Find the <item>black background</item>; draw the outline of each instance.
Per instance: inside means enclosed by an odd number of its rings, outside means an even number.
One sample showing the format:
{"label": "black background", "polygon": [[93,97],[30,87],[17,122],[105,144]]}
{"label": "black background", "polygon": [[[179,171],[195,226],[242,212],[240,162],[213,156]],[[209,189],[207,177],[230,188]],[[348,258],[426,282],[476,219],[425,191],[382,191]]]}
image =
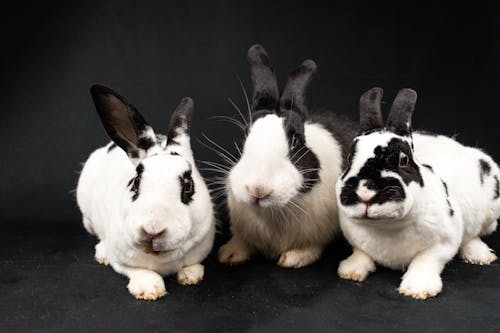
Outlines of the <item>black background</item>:
{"label": "black background", "polygon": [[[103,1],[55,1],[48,4],[19,2],[3,7],[1,24],[0,81],[1,188],[0,193],[0,329],[14,331],[23,329],[61,331],[74,324],[82,330],[110,328],[147,328],[155,330],[266,329],[340,329],[360,331],[385,327],[404,332],[427,327],[438,329],[493,329],[499,325],[499,267],[474,267],[455,261],[444,272],[445,290],[439,298],[419,303],[399,296],[394,289],[398,284],[400,273],[381,269],[362,285],[339,280],[335,274],[338,261],[350,253],[342,239],[314,266],[295,271],[283,270],[259,258],[244,267],[231,269],[217,265],[214,253],[207,260],[206,281],[196,288],[177,287],[172,277],[165,280],[171,295],[153,304],[136,301],[125,291],[126,279],[92,262],[93,242],[80,225],[80,216],[73,194],[81,164],[92,150],[108,142],[88,94],[90,83],[99,82],[115,88],[137,107],[158,132],[166,132],[170,113],[184,95],[196,100],[192,131],[194,156],[201,160],[217,160],[215,154],[198,142],[203,133],[234,152],[232,141],[239,141],[242,133],[234,126],[210,118],[217,115],[235,116],[236,112],[225,98],[231,98],[242,108],[247,107],[237,76],[251,94],[245,52],[255,42],[265,46],[282,83],[288,72],[306,58],[316,60],[319,72],[310,90],[308,104],[312,107],[328,107],[357,119],[357,102],[362,92],[375,85],[385,88],[384,101],[389,104],[399,88],[412,86],[419,94],[413,127],[457,136],[460,142],[485,149],[497,162],[500,158],[498,144],[499,10],[494,1],[465,3],[380,2],[274,1],[179,1],[175,2]],[[225,214],[215,248],[227,238]],[[493,248],[500,251],[499,238],[497,234],[488,239]]]}

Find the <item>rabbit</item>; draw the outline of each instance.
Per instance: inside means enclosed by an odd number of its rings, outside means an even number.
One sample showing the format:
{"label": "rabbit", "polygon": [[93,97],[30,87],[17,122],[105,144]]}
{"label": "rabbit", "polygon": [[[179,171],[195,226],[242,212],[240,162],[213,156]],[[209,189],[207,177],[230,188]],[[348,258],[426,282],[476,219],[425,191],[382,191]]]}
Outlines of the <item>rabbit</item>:
{"label": "rabbit", "polygon": [[362,95],[360,102],[360,135],[353,140],[348,161],[348,166],[336,184],[341,230],[353,248],[353,254],[339,264],[338,273],[340,277],[360,282],[376,269],[375,263],[396,270],[406,270],[398,290],[400,294],[420,300],[435,296],[442,291],[441,273],[445,265],[458,253],[468,263],[487,265],[497,259],[494,253],[479,237],[493,233],[500,215],[499,182],[499,168],[492,158],[479,149],[467,147],[448,137],[424,132],[412,132],[411,119],[417,99],[416,91],[409,89],[400,90],[392,105],[385,127],[383,123],[380,104],[383,93],[381,88],[373,88]]}
{"label": "rabbit", "polygon": [[229,242],[219,249],[219,262],[234,265],[243,263],[257,252],[274,261],[281,267],[297,268],[311,264],[319,258],[324,248],[339,231],[334,184],[341,171],[350,143],[357,132],[357,123],[326,110],[317,110],[309,112],[305,104],[305,92],[318,66],[311,60],[306,60],[297,68],[291,72],[281,95],[278,92],[277,80],[267,52],[261,45],[253,45],[247,50],[253,88],[251,115],[240,159],[232,167],[227,176],[225,184],[232,236]]}
{"label": "rabbit", "polygon": [[162,275],[177,273],[177,281],[183,285],[197,284],[204,277],[204,266],[200,264],[211,250],[215,231],[215,221],[212,202],[207,188],[195,165],[191,149],[189,133],[194,100],[184,97],[171,117],[167,136],[155,133],[137,109],[112,89],[96,84],[91,87],[91,94],[102,123],[112,142],[94,151],[84,164],[77,186],[77,202],[83,217],[83,225],[89,233],[94,235],[100,240],[95,247],[95,258],[99,263],[111,265],[115,271],[129,278],[128,291],[138,299],[153,300],[167,295]]}

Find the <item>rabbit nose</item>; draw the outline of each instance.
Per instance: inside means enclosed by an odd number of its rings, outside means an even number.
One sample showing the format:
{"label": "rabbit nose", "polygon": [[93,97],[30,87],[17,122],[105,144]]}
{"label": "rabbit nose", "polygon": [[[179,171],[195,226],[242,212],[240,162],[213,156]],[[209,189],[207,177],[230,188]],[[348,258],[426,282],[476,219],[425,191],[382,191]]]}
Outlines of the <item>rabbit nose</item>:
{"label": "rabbit nose", "polygon": [[142,232],[146,238],[151,239],[151,240],[159,237],[164,235],[166,232],[166,228],[159,230],[148,230],[143,227],[142,228]]}
{"label": "rabbit nose", "polygon": [[245,185],[246,190],[250,196],[256,199],[263,199],[269,197],[273,191],[272,189],[264,188],[266,187],[260,185],[254,186]]}
{"label": "rabbit nose", "polygon": [[372,201],[376,194],[376,192],[367,188],[363,186],[361,186],[356,192],[356,193],[358,197],[361,202],[367,204],[365,205],[370,205]]}

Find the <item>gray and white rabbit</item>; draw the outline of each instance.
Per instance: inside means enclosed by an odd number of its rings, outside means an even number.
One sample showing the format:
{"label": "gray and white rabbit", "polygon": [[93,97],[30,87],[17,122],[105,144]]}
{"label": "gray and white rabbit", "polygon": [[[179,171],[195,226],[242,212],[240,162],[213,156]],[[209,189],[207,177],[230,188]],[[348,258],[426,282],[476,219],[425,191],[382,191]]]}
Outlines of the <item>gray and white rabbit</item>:
{"label": "gray and white rabbit", "polygon": [[277,259],[280,266],[298,268],[312,263],[318,259],[325,247],[339,231],[337,209],[334,184],[341,173],[346,152],[357,131],[357,124],[326,110],[309,111],[305,104],[306,90],[316,70],[316,64],[311,60],[307,60],[290,73],[288,80],[280,95],[276,77],[267,53],[261,45],[253,45],[247,52],[253,86],[252,113],[240,159],[231,169],[226,181],[226,188],[232,235],[231,240],[219,249],[219,262],[231,265],[242,263],[258,252],[269,258]]}
{"label": "gray and white rabbit", "polygon": [[398,290],[402,294],[419,299],[423,299],[437,295],[442,289],[441,273],[444,267],[458,252],[466,262],[483,265],[489,264],[496,259],[494,253],[479,237],[492,233],[496,229],[500,211],[500,173],[497,165],[490,156],[478,149],[465,146],[446,136],[412,132],[411,119],[417,99],[417,93],[410,89],[402,89],[395,99],[385,126],[382,121],[381,107],[382,89],[373,87],[360,98],[360,134],[352,143],[348,167],[337,183],[340,225],[345,236],[353,248],[353,254],[341,263],[338,269],[340,277],[362,282],[376,268],[375,263],[397,270],[406,269]]}
{"label": "gray and white rabbit", "polygon": [[184,98],[171,117],[167,136],[157,135],[138,111],[121,96],[109,88],[95,84],[90,90],[98,113],[106,131],[113,142],[93,152],[85,163],[78,182],[77,201],[82,213],[84,227],[100,240],[95,249],[95,257],[98,262],[111,265],[115,271],[129,277],[128,291],[137,298],[151,300],[164,296],[166,292],[162,275],[177,273],[178,282],[185,285],[198,283],[204,277],[204,267],[200,264],[211,250],[214,238],[215,222],[212,202],[206,186],[195,165],[191,149],[189,132],[193,105],[192,99]]}

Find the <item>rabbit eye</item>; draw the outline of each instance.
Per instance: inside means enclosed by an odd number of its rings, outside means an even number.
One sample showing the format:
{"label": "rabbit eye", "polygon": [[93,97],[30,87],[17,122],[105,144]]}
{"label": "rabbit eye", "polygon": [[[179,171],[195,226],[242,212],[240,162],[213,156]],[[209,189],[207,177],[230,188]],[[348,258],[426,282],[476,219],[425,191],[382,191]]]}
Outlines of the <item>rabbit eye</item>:
{"label": "rabbit eye", "polygon": [[400,152],[399,157],[399,167],[403,167],[407,166],[409,162],[409,158],[408,155],[403,152]]}
{"label": "rabbit eye", "polygon": [[190,172],[186,172],[180,179],[182,189],[181,192],[181,201],[186,204],[190,202],[194,193],[194,183]]}

